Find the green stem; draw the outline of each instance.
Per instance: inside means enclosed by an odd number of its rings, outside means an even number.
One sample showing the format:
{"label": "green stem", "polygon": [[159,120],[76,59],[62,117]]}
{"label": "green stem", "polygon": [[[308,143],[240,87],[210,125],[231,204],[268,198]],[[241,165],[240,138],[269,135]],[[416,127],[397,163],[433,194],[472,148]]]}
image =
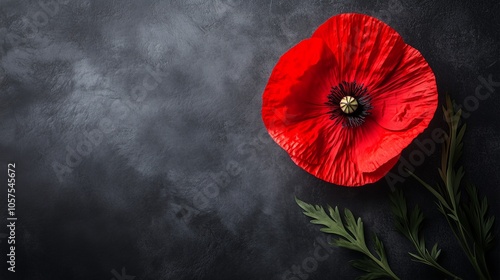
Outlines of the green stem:
{"label": "green stem", "polygon": [[367,247],[363,248],[362,249],[364,254],[366,255],[376,263],[389,274],[392,279],[396,280],[400,280],[401,279],[397,276],[395,274],[390,268],[390,267],[383,262],[381,261],[377,258],[369,251]]}
{"label": "green stem", "polygon": [[[448,149],[446,154],[447,160],[447,164],[446,181],[445,181],[448,197],[451,204],[451,209],[449,209],[451,214],[457,219],[453,221],[457,228],[452,227],[455,235],[461,246],[475,270],[478,275],[481,279],[491,279],[485,276],[482,268],[470,247],[465,233],[463,225],[458,214],[458,210],[454,187],[454,184],[459,182],[453,182],[453,175],[454,147],[456,147],[456,137],[457,129],[458,122],[453,120],[453,117],[450,122],[450,136],[448,142]],[[451,221],[449,217],[446,217],[451,227]],[[456,230],[459,230],[457,235]]]}
{"label": "green stem", "polygon": [[443,273],[451,277],[455,280],[462,280],[461,278],[455,275],[443,267],[433,259],[432,258],[428,258],[428,254],[425,253],[427,252],[422,252],[422,251],[418,245],[417,241],[411,233],[412,232],[408,231],[410,239],[420,256],[421,256],[426,260],[426,264],[427,264],[437,269]]}
{"label": "green stem", "polygon": [[452,226],[451,217],[444,213],[446,219],[456,238],[480,279],[491,279],[484,256],[482,253],[478,262],[475,250],[472,250],[469,244],[467,237],[465,233],[463,224],[461,220],[462,217],[458,214],[460,210],[456,204],[461,202],[457,200],[455,186],[457,189],[460,182],[454,182],[453,174],[455,157],[455,150],[457,146],[456,140],[458,128],[458,123],[461,113],[453,113],[453,105],[449,99],[448,107],[450,114],[447,119],[450,129],[450,134],[447,143],[447,148],[444,154],[446,165],[446,178],[442,178],[444,179],[445,186],[450,204],[447,208],[456,219],[453,219],[453,223],[456,227]]}
{"label": "green stem", "polygon": [[[453,103],[448,95],[446,98],[445,118],[449,127],[449,135],[443,146],[440,174],[444,185],[440,185],[436,188],[432,187],[415,175],[410,173],[414,177],[427,189],[432,193],[438,201],[439,210],[443,214],[460,246],[469,260],[479,278],[487,280],[492,279],[486,262],[485,253],[485,245],[481,243],[477,244],[475,238],[481,239],[482,237],[475,236],[467,226],[471,222],[464,211],[463,200],[460,199],[460,194],[461,180],[464,174],[461,168],[457,169],[455,167],[458,158],[463,144],[462,139],[465,128],[458,130],[461,115],[461,111],[455,112],[453,108]],[[422,252],[416,246],[423,260],[429,261],[426,256],[422,257]]]}
{"label": "green stem", "polygon": [[462,226],[460,222],[454,221],[455,225],[454,227],[450,218],[446,216],[446,219],[455,237],[463,251],[466,255],[474,269],[480,280],[487,279],[492,279],[486,266],[481,267],[481,263],[487,264],[486,263],[484,256],[479,264],[474,254],[468,245],[468,243],[463,230],[462,231]]}
{"label": "green stem", "polygon": [[484,252],[483,252],[478,256],[479,258],[479,264],[482,265],[481,271],[483,271],[485,279],[492,279],[491,275],[490,274],[489,270],[487,266],[486,257]]}

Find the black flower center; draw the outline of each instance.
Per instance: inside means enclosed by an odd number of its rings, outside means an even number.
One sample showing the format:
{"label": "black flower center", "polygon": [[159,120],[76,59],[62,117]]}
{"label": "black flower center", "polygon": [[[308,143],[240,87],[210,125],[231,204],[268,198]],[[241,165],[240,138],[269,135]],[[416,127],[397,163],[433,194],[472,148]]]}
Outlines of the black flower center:
{"label": "black flower center", "polygon": [[368,93],[368,89],[362,84],[358,84],[355,82],[349,82],[343,81],[337,86],[333,87],[327,97],[329,102],[324,103],[331,108],[330,115],[330,119],[334,120],[337,124],[341,123],[343,127],[356,127],[361,125],[365,122],[365,118],[369,115],[372,108],[370,95]]}

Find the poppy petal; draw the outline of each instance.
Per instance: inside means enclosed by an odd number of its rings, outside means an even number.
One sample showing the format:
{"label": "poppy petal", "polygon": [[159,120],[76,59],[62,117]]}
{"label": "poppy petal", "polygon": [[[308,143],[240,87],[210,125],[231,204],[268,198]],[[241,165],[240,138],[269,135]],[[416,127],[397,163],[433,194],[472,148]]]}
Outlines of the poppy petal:
{"label": "poppy petal", "polygon": [[372,119],[367,119],[366,123],[362,126],[357,128],[354,139],[351,139],[352,147],[349,153],[353,160],[358,163],[358,168],[364,172],[374,172],[380,168],[380,167],[399,155],[403,149],[407,147],[424,128],[417,126],[405,131],[390,131],[382,127]]}
{"label": "poppy petal", "polygon": [[339,71],[342,78],[347,81],[355,81],[365,85],[369,90],[377,86],[397,66],[402,55],[405,44],[402,38],[396,31],[386,24],[376,18],[362,14],[348,13],[331,17],[315,31],[312,37],[323,39],[328,46],[333,52],[338,63]]}
{"label": "poppy petal", "polygon": [[322,164],[311,164],[299,158],[291,157],[292,161],[309,173],[316,177],[325,181],[339,185],[350,187],[357,187],[376,182],[386,175],[396,164],[400,158],[400,154],[380,166],[375,170],[371,172],[363,172],[359,170],[359,166],[353,161],[349,160],[341,162],[336,156],[334,161],[330,158]]}
{"label": "poppy petal", "polygon": [[435,112],[438,102],[436,81],[433,71],[419,51],[407,45],[403,56],[397,67],[386,79],[390,81],[382,84],[371,91],[373,108],[372,113],[375,120],[383,127],[390,130],[399,131],[419,126],[421,132],[427,127]]}
{"label": "poppy petal", "polygon": [[336,83],[336,64],[332,53],[321,39],[308,39],[299,43],[282,56],[273,70],[263,96],[262,115],[265,126],[273,139],[292,156],[301,157],[312,163],[320,163],[322,151],[328,146],[334,145],[331,141],[338,141],[330,136],[327,140],[323,137],[333,124],[329,118],[328,112],[329,108],[324,104],[327,100],[327,95],[331,88],[331,83]]}
{"label": "poppy petal", "polygon": [[[302,156],[295,156],[291,155],[292,160],[306,171],[319,178],[332,183],[345,186],[359,186],[375,182],[384,176],[398,161],[402,148],[409,143],[413,139],[409,133],[401,133],[397,136],[380,127],[377,123],[372,120],[366,123],[362,126],[354,129],[342,127],[341,125],[337,125],[329,126],[329,131],[322,131],[324,138],[330,137],[336,139],[326,143],[327,145],[322,145],[321,163],[312,162]],[[381,138],[386,139],[383,142]]]}

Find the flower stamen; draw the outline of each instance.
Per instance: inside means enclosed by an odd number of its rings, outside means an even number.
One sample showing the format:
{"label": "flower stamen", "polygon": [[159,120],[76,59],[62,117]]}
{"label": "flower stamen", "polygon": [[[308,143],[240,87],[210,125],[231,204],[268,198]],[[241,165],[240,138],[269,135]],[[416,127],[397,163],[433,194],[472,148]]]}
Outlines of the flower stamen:
{"label": "flower stamen", "polygon": [[333,87],[327,97],[329,102],[324,103],[332,109],[329,112],[331,121],[332,119],[338,124],[342,124],[343,127],[356,127],[361,125],[365,122],[365,118],[369,115],[372,108],[370,95],[367,88],[363,84],[359,84],[355,82],[349,82],[343,81],[338,85]]}
{"label": "flower stamen", "polygon": [[350,114],[354,112],[358,107],[358,103],[356,99],[354,97],[350,96],[346,96],[342,98],[340,102],[340,107],[343,112],[347,114]]}

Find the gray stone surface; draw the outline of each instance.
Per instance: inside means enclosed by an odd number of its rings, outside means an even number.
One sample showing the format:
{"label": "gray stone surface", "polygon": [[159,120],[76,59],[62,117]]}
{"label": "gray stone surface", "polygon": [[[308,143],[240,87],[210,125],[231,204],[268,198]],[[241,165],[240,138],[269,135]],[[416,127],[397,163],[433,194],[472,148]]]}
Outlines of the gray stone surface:
{"label": "gray stone surface", "polygon": [[[482,76],[500,82],[500,5],[498,1],[375,1],[281,1],[204,0],[140,1],[30,1],[0,0],[0,164],[6,169],[7,162],[15,162],[17,171],[17,271],[14,277],[2,264],[1,279],[133,279],[211,279],[352,279],[361,275],[347,263],[359,255],[340,249],[320,249],[327,237],[308,222],[294,202],[294,195],[309,202],[348,207],[385,241],[393,269],[404,279],[442,279],[433,270],[413,262],[406,253],[412,247],[394,229],[387,195],[389,188],[386,180],[361,188],[352,189],[334,186],[314,178],[293,164],[286,153],[267,136],[260,117],[261,96],[270,73],[279,56],[299,41],[310,36],[317,26],[333,15],[344,12],[357,12],[378,16],[396,29],[408,43],[420,50],[435,72],[442,100],[447,92],[467,111],[468,130],[463,160],[468,176],[490,200],[492,213],[500,217],[498,186],[500,182],[500,123],[496,120],[500,104],[499,87],[485,100],[478,101],[476,110],[473,96]],[[412,179],[402,183],[411,202],[420,204],[426,215],[425,233],[429,242],[439,242],[443,250],[442,260],[445,266],[468,279],[474,279],[474,273],[436,209],[431,196]],[[415,171],[426,179],[438,180],[439,147]],[[445,126],[439,111],[430,127],[419,139],[429,139],[432,129]],[[309,267],[294,278],[286,275],[295,265]],[[7,249],[6,239],[0,239],[0,260],[5,260]],[[497,246],[490,255],[491,263],[499,263],[500,251]],[[6,183],[2,183],[1,206],[6,209]],[[419,145],[413,144],[402,154],[406,160]],[[0,182],[7,182],[6,170],[0,172]],[[7,212],[1,208],[0,220],[5,221]],[[500,277],[497,265],[493,270],[494,279]]]}

